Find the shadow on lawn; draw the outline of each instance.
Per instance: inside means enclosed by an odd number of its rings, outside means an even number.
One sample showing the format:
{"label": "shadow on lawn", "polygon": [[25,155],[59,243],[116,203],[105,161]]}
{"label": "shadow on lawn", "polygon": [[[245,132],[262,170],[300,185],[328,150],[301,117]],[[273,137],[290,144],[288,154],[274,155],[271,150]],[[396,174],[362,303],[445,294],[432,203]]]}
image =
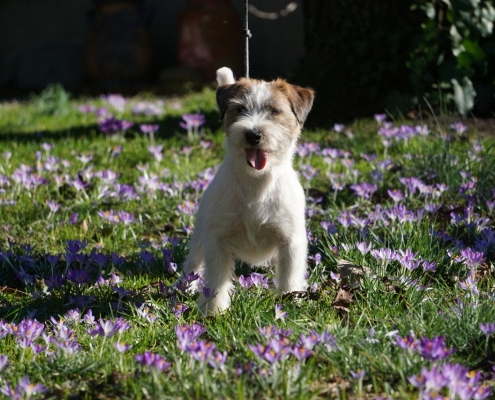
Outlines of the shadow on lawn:
{"label": "shadow on lawn", "polygon": [[[32,245],[9,242],[9,249],[0,252],[0,319],[9,322],[17,322],[25,318],[34,318],[41,322],[64,315],[70,310],[79,310],[81,315],[91,309],[96,318],[118,315],[134,314],[143,304],[151,299],[173,302],[185,295],[172,287],[179,277],[174,260],[182,261],[184,250],[178,245],[172,248],[163,248],[157,252],[150,252],[144,248],[125,256],[115,252],[106,253],[96,249],[85,249],[88,244],[85,240],[68,240],[65,251],[55,254],[36,251]],[[132,285],[132,289],[126,289],[130,281],[140,282]]]}
{"label": "shadow on lawn", "polygon": [[[50,129],[27,132],[12,130],[0,131],[0,142],[33,142],[42,143],[68,139],[91,138],[104,138],[111,135],[100,131],[98,123],[81,126],[69,126],[58,129]],[[154,134],[154,138],[160,140],[166,140],[175,137],[187,138],[187,133],[179,124],[183,121],[182,116],[172,115],[167,115],[160,119],[143,121],[138,122],[128,119],[135,124],[130,129],[125,132],[125,138],[139,137],[145,135],[140,131],[139,124],[159,124],[159,130]],[[213,131],[220,129],[221,125],[218,112],[214,111],[204,113],[206,122],[203,128]]]}
{"label": "shadow on lawn", "polygon": [[[143,281],[150,282],[128,291],[120,283],[111,283],[111,278],[105,279],[106,283],[93,278],[83,284],[76,283],[63,277],[65,282],[54,288],[41,285],[42,279],[35,279],[38,283],[36,290],[26,288],[18,282],[3,286],[4,282],[0,286],[0,319],[8,323],[17,323],[23,319],[35,319],[40,322],[50,321],[52,317],[57,320],[72,310],[77,310],[81,317],[90,309],[96,319],[135,314],[140,309],[146,308],[146,313],[157,313],[145,305],[151,300],[168,302],[171,306],[169,315],[172,316],[172,307],[177,301],[177,293],[173,292],[170,286],[177,278],[163,271],[160,272],[140,272]],[[113,271],[122,276],[127,276],[133,267]]]}

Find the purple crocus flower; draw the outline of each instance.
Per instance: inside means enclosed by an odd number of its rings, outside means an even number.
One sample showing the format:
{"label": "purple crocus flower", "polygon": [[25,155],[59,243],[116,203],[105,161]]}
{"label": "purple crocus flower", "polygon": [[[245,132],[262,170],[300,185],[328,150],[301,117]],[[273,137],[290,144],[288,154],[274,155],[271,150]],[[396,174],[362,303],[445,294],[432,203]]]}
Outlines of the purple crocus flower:
{"label": "purple crocus flower", "polygon": [[175,330],[177,336],[178,346],[182,351],[186,351],[188,345],[194,341],[206,331],[206,329],[203,325],[195,324],[190,325],[184,324],[186,325],[176,325]]}
{"label": "purple crocus flower", "polygon": [[396,259],[397,253],[392,250],[389,248],[382,248],[378,249],[374,249],[370,250],[371,255],[376,259],[379,260],[387,261],[388,262]]}
{"label": "purple crocus flower", "polygon": [[253,286],[260,287],[267,289],[269,288],[268,282],[268,278],[263,276],[262,274],[256,273],[251,273],[250,278]]}
{"label": "purple crocus flower", "polygon": [[479,323],[480,330],[487,336],[489,336],[495,333],[495,323]]}
{"label": "purple crocus flower", "polygon": [[157,162],[158,162],[162,161],[164,156],[163,155],[162,150],[163,152],[163,145],[156,145],[152,146],[148,146],[148,150],[153,156]]}
{"label": "purple crocus flower", "polygon": [[65,354],[70,355],[77,353],[80,349],[80,345],[75,340],[71,340],[69,341],[60,341],[54,342],[57,348],[61,349]]}
{"label": "purple crocus flower", "polygon": [[121,113],[124,112],[126,104],[126,99],[120,94],[110,94],[106,95],[101,95],[100,97],[102,100],[107,102],[110,106],[116,110]]}
{"label": "purple crocus flower", "polygon": [[70,215],[68,220],[67,221],[68,224],[73,225],[77,223],[79,215],[76,213],[74,213]]}
{"label": "purple crocus flower", "polygon": [[363,255],[367,254],[371,249],[371,244],[369,244],[365,242],[359,242],[355,244],[357,248],[361,253]]}
{"label": "purple crocus flower", "polygon": [[178,317],[185,313],[189,308],[186,304],[182,303],[175,303],[172,307],[172,311],[175,316]]}
{"label": "purple crocus flower", "polygon": [[84,316],[83,319],[84,322],[89,325],[94,325],[95,323],[95,318],[91,309],[89,309]]}
{"label": "purple crocus flower", "polygon": [[74,254],[75,254],[84,249],[88,244],[87,242],[78,240],[68,240],[66,243],[66,248],[69,253]]}
{"label": "purple crocus flower", "polygon": [[132,223],[136,222],[136,220],[133,214],[121,210],[116,212],[119,219],[119,221],[125,225],[128,225]]}
{"label": "purple crocus flower", "polygon": [[259,343],[255,345],[249,345],[250,350],[258,357],[266,361],[271,364],[276,363],[287,355],[291,353],[291,349],[288,343],[287,339],[273,339],[266,346]]}
{"label": "purple crocus flower", "polygon": [[45,326],[41,323],[35,320],[28,319],[24,319],[16,325],[12,324],[8,324],[4,329],[18,338],[26,338],[29,342],[33,342],[43,333]]}
{"label": "purple crocus flower", "polygon": [[112,116],[109,117],[104,119],[100,121],[99,126],[100,131],[104,132],[105,133],[110,133],[110,134],[122,131],[122,121],[119,120]]}
{"label": "purple crocus flower", "polygon": [[131,348],[132,348],[132,345],[124,343],[125,342],[117,342],[119,343],[115,343],[114,346],[120,353],[123,353],[127,351]]}
{"label": "purple crocus flower", "polygon": [[468,127],[461,122],[456,122],[452,124],[451,123],[450,128],[453,130],[458,134],[462,134],[467,131]]}
{"label": "purple crocus flower", "polygon": [[106,321],[100,318],[97,323],[95,329],[88,330],[88,334],[91,336],[101,335],[99,336],[109,337],[114,336],[116,333],[125,331],[125,330],[129,329],[129,324],[120,319],[115,321],[107,320]]}
{"label": "purple crocus flower", "polygon": [[286,317],[287,316],[287,312],[282,311],[282,304],[276,304],[275,309],[275,320],[280,319],[283,321]]}
{"label": "purple crocus flower", "polygon": [[118,214],[111,209],[105,211],[101,210],[97,212],[97,215],[103,219],[111,223],[115,224],[119,222],[120,220]]}
{"label": "purple crocus flower", "polygon": [[374,193],[375,193],[377,189],[377,185],[373,183],[363,182],[362,183],[354,184],[350,185],[350,188],[354,191],[356,195],[365,199],[370,199],[373,194]]}
{"label": "purple crocus flower", "polygon": [[263,336],[266,340],[268,340],[272,338],[288,338],[292,332],[289,328],[289,330],[285,330],[282,328],[278,328],[272,325],[268,326],[259,328],[259,331]]}
{"label": "purple crocus flower", "polygon": [[136,361],[141,364],[158,369],[160,371],[166,371],[171,367],[171,363],[167,362],[165,358],[157,354],[147,351],[142,354],[136,354],[135,357]]}
{"label": "purple crocus flower", "polygon": [[222,352],[217,351],[213,356],[209,358],[208,363],[209,365],[215,369],[217,369],[221,370],[225,372],[225,365],[227,358],[227,353],[226,351]]}
{"label": "purple crocus flower", "polygon": [[399,251],[396,256],[396,258],[400,263],[402,266],[411,271],[419,267],[421,261],[417,259],[418,253],[418,252],[413,253],[413,251],[409,248],[408,247],[405,251],[401,249]]}
{"label": "purple crocus flower", "polygon": [[67,271],[67,276],[66,274],[67,279],[77,284],[86,284],[90,281],[90,277],[89,273],[85,270],[84,269],[80,269],[72,268]]}
{"label": "purple crocus flower", "polygon": [[396,334],[393,338],[392,343],[401,348],[407,350],[412,350],[416,348],[417,342],[412,335],[413,334],[409,334],[405,337],[402,337]]}
{"label": "purple crocus flower", "polygon": [[204,287],[203,286],[202,293],[205,298],[212,298],[210,297],[216,296],[215,290],[210,288]]}
{"label": "purple crocus flower", "polygon": [[247,289],[245,288],[249,288],[252,284],[252,283],[249,276],[246,276],[242,275],[238,277],[238,281],[241,287]]}
{"label": "purple crocus flower", "polygon": [[397,189],[392,189],[394,190],[387,190],[388,195],[390,196],[393,201],[397,203],[403,200],[404,200],[405,196],[404,196],[403,192]]}
{"label": "purple crocus flower", "polygon": [[187,215],[195,215],[198,209],[199,205],[197,202],[189,201],[184,201],[183,203],[178,205],[177,207],[180,213]]}
{"label": "purple crocus flower", "polygon": [[185,349],[185,351],[191,355],[194,360],[201,362],[205,362],[209,360],[213,355],[216,350],[216,344],[202,340],[197,340],[199,341],[194,341],[189,343]]}
{"label": "purple crocus flower", "polygon": [[385,114],[375,114],[374,117],[375,120],[380,124],[384,123],[386,121],[387,117],[387,115]]}
{"label": "purple crocus flower", "polygon": [[8,357],[5,355],[0,355],[0,372],[1,372],[7,367],[8,363]]}
{"label": "purple crocus flower", "polygon": [[52,268],[56,266],[60,260],[61,258],[61,254],[57,254],[59,255],[48,255],[47,254],[46,259]]}
{"label": "purple crocus flower", "polygon": [[416,342],[415,350],[425,359],[431,361],[441,360],[447,357],[454,352],[454,348],[448,348],[445,343],[445,337],[441,336],[437,337],[434,337],[431,339],[424,337],[420,339]]}
{"label": "purple crocus flower", "polygon": [[140,252],[140,257],[144,263],[145,262],[146,264],[150,264],[156,261],[156,258],[152,253],[145,250],[144,250]]}
{"label": "purple crocus flower", "polygon": [[100,268],[102,268],[106,266],[109,260],[109,256],[102,253],[98,253],[92,252],[90,255],[90,260]]}
{"label": "purple crocus flower", "polygon": [[317,345],[319,344],[321,339],[319,334],[317,334],[313,329],[308,336],[301,334],[298,343],[301,346],[307,348],[311,350],[312,349]]}
{"label": "purple crocus flower", "polygon": [[248,362],[241,362],[237,363],[235,370],[235,375],[239,376],[241,375],[248,374],[252,374],[253,370],[255,369],[256,365],[255,363],[251,361],[246,361]]}
{"label": "purple crocus flower", "polygon": [[188,131],[187,132],[188,138],[191,139],[195,136],[198,136],[199,128],[205,124],[205,115],[199,113],[197,114],[186,114],[182,116],[183,121],[179,123],[180,127]]}
{"label": "purple crocus flower", "polygon": [[295,345],[291,352],[296,358],[299,361],[303,361],[310,357],[313,353],[311,350],[303,346],[297,345]]}
{"label": "purple crocus flower", "polygon": [[46,203],[51,213],[56,213],[61,207],[56,201],[46,200]]}
{"label": "purple crocus flower", "polygon": [[45,285],[47,286],[49,290],[51,290],[60,287],[64,285],[66,281],[66,279],[60,275],[52,275],[44,280]]}
{"label": "purple crocus flower", "polygon": [[142,133],[147,134],[154,134],[159,129],[159,125],[155,124],[140,124],[139,127]]}
{"label": "purple crocus flower", "polygon": [[459,287],[464,290],[470,291],[474,296],[478,296],[479,295],[479,291],[477,285],[477,281],[472,273],[466,278],[466,280],[462,282],[458,282]]}
{"label": "purple crocus flower", "polygon": [[485,260],[483,253],[474,251],[470,248],[466,248],[466,249],[461,250],[460,257],[465,261],[466,265],[470,268],[474,268],[482,264]]}
{"label": "purple crocus flower", "polygon": [[146,101],[140,101],[133,106],[132,110],[132,114],[139,115],[158,116],[164,114],[163,105],[163,101],[150,102]]}
{"label": "purple crocus flower", "polygon": [[440,391],[444,387],[448,385],[449,379],[442,374],[441,367],[435,365],[429,370],[425,367],[422,368],[421,374],[425,379],[425,388],[426,392],[435,391]]}
{"label": "purple crocus flower", "polygon": [[[40,384],[35,384],[31,383],[28,376],[24,376],[24,377],[20,379],[15,391],[19,396],[21,398],[27,398],[27,399],[31,398],[34,394],[46,392],[48,390],[44,385]],[[13,397],[16,398],[16,396]]]}
{"label": "purple crocus flower", "polygon": [[433,272],[437,271],[438,265],[434,262],[423,261],[423,262],[422,266],[424,271]]}
{"label": "purple crocus flower", "polygon": [[354,379],[358,380],[363,379],[366,373],[366,371],[361,369],[356,370],[358,371],[350,371],[351,378]]}
{"label": "purple crocus flower", "polygon": [[196,129],[200,127],[205,124],[205,115],[200,113],[196,113],[198,114],[184,114],[182,117],[183,121],[179,123],[180,127],[187,130]]}

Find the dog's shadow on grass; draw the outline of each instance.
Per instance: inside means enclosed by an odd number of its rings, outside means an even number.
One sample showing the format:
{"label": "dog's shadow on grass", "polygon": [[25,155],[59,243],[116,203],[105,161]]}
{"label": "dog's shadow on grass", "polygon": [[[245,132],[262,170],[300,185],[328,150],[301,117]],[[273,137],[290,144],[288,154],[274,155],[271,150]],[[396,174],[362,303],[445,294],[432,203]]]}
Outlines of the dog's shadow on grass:
{"label": "dog's shadow on grass", "polygon": [[[36,290],[27,290],[21,285],[0,285],[0,320],[7,323],[18,322],[24,319],[34,319],[43,323],[53,319],[70,318],[73,310],[81,319],[90,309],[95,319],[104,318],[102,319],[138,314],[140,309],[143,317],[148,314],[160,315],[164,312],[161,308],[154,310],[150,304],[165,302],[171,304],[177,302],[177,296],[174,297],[164,292],[162,288],[168,289],[174,280],[171,276],[151,274],[144,279],[150,282],[132,290],[126,290],[122,285],[116,284],[98,288],[98,284],[93,280],[87,284],[81,285],[67,282],[59,287],[48,292],[42,289]],[[118,273],[124,274],[127,270],[124,269]],[[183,302],[186,295],[181,295]],[[165,313],[171,315],[172,311]]]}
{"label": "dog's shadow on grass", "polygon": [[[187,137],[187,131],[179,125],[183,120],[181,116],[177,115],[165,115],[164,117],[138,122],[129,119],[134,125],[125,131],[119,131],[112,134],[101,131],[98,123],[94,123],[86,125],[77,125],[69,126],[57,129],[43,129],[28,131],[27,132],[13,129],[0,130],[0,142],[16,142],[20,143],[33,142],[37,143],[50,142],[55,142],[59,140],[90,138],[96,139],[101,138],[108,138],[114,136],[120,136],[129,139],[136,137],[144,136],[140,129],[139,125],[144,124],[156,124],[160,127],[154,135],[155,140],[167,140],[176,137],[183,138]],[[221,127],[218,111],[202,112],[205,117],[205,124],[200,128],[212,131],[218,131]]]}

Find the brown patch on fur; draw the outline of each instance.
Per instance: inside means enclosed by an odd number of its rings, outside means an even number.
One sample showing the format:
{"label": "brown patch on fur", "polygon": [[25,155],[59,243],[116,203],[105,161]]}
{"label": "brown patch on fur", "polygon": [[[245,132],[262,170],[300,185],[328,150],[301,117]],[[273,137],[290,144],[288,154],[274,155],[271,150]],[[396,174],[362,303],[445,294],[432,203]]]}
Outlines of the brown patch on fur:
{"label": "brown patch on fur", "polygon": [[284,93],[287,97],[291,105],[291,108],[298,121],[301,126],[303,125],[312,106],[314,98],[314,92],[312,89],[300,87],[301,86],[294,85],[287,83],[285,80],[279,79],[272,82],[271,83],[276,89]]}
{"label": "brown patch on fur", "polygon": [[220,120],[223,120],[226,112],[230,104],[231,99],[235,97],[241,97],[243,93],[247,92],[250,86],[255,83],[260,81],[250,79],[242,78],[234,84],[228,85],[224,85],[217,88],[216,95],[217,104],[218,104],[220,112]]}

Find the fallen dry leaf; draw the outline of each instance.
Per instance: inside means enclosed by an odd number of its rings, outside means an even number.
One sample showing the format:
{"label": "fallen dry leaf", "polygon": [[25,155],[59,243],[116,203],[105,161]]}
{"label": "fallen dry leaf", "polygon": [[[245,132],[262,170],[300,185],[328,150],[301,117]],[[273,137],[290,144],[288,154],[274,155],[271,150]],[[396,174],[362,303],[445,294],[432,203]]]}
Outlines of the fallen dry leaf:
{"label": "fallen dry leaf", "polygon": [[352,285],[358,282],[362,277],[366,275],[366,276],[370,275],[371,271],[369,268],[363,266],[357,265],[349,261],[344,260],[340,260],[337,262],[337,266],[340,276],[341,282],[341,286],[346,284],[350,284]]}
{"label": "fallen dry leaf", "polygon": [[335,299],[332,303],[332,307],[337,310],[346,312],[350,312],[350,306],[353,301],[352,289],[348,285],[344,285],[339,288]]}

